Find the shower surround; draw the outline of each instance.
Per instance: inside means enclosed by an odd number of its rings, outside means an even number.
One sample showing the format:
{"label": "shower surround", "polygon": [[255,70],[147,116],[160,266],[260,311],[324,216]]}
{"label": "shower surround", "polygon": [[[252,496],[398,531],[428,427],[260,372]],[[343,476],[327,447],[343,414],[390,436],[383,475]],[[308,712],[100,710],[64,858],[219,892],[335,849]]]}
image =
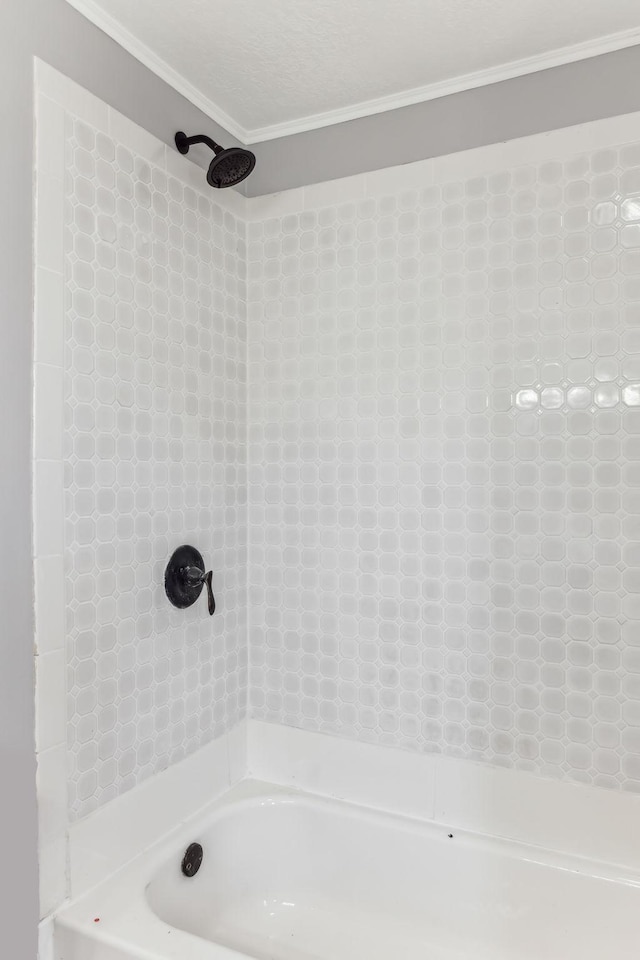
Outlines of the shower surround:
{"label": "shower surround", "polygon": [[[547,777],[504,782],[505,797],[551,777],[640,793],[640,180],[638,116],[619,118],[259,199],[208,190],[201,170],[45,65],[38,64],[34,488],[38,737],[43,916],[80,888],[88,833],[117,846],[108,813],[127,797],[142,797],[158,772],[189,756],[225,767],[219,790],[246,774],[246,754],[229,739],[268,728],[304,755],[296,729],[337,735],[336,752],[358,741],[391,747],[410,793],[409,751],[482,761]],[[213,568],[218,612],[209,620],[204,599],[185,612],[172,609],[163,593],[163,567],[175,546],[192,541]],[[189,759],[171,783],[190,791]],[[99,858],[87,867],[95,884],[102,869]],[[596,791],[622,810],[622,798]],[[562,800],[575,804],[576,786]]]}
{"label": "shower surround", "polygon": [[368,186],[375,177],[348,180],[343,202],[311,206],[249,224],[250,687],[252,717],[419,751],[433,751],[616,788],[640,790],[640,144],[577,151],[567,130],[564,148],[552,153],[553,136],[532,138],[518,150],[497,147],[399,171],[394,193]]}

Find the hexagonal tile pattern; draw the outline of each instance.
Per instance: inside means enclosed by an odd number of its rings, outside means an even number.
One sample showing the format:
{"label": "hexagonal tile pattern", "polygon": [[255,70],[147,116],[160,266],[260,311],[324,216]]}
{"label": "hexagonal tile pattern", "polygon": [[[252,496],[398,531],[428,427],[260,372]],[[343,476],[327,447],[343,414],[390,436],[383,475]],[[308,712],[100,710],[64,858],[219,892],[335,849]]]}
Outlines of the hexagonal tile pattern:
{"label": "hexagonal tile pattern", "polygon": [[[199,194],[84,123],[68,118],[65,225],[66,291],[65,316],[65,535],[67,610],[70,816],[75,820],[233,726],[245,712],[247,671],[246,626],[246,356],[245,225],[216,205],[210,192]],[[164,596],[163,573],[172,549],[184,542],[195,544],[213,569],[219,609],[210,620],[203,599],[186,611],[175,610]]]}
{"label": "hexagonal tile pattern", "polygon": [[435,751],[614,788],[640,791],[640,144],[630,145],[435,186],[268,219],[249,225],[250,618],[251,708],[254,717],[415,750]]}

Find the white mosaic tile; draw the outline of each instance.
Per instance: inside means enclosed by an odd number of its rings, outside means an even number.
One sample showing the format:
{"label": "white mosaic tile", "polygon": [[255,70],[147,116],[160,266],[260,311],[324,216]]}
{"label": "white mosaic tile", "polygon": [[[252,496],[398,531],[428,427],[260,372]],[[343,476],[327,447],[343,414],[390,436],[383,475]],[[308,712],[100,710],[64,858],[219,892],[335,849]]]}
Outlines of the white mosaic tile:
{"label": "white mosaic tile", "polygon": [[[197,192],[84,123],[68,118],[65,199],[65,557],[66,561],[70,816],[75,820],[231,728],[245,713],[247,672],[246,619],[246,395],[245,225],[216,205],[211,195]],[[212,569],[218,604],[215,616],[209,619],[204,598],[186,612],[172,608],[163,591],[164,567],[175,546],[187,542],[197,546]]]}
{"label": "white mosaic tile", "polygon": [[[65,192],[65,532],[70,816],[75,820],[232,727],[246,712],[249,629],[251,712],[257,718],[415,750],[439,752],[635,792],[640,790],[640,660],[636,655],[640,599],[640,271],[640,145],[609,149],[434,186],[431,166],[425,167],[426,185],[364,200],[361,193],[317,209],[262,203],[268,218],[247,224],[203,194],[84,123],[68,120]],[[185,613],[169,607],[162,588],[164,565],[175,545],[193,541],[213,567],[219,612],[209,621],[203,602]],[[247,525],[250,531],[250,603],[246,598]],[[249,420],[249,519],[246,514],[247,412]]]}
{"label": "white mosaic tile", "polygon": [[271,218],[248,225],[251,714],[259,719],[417,750],[440,752],[614,788],[640,789],[640,147],[638,143],[433,186]]}

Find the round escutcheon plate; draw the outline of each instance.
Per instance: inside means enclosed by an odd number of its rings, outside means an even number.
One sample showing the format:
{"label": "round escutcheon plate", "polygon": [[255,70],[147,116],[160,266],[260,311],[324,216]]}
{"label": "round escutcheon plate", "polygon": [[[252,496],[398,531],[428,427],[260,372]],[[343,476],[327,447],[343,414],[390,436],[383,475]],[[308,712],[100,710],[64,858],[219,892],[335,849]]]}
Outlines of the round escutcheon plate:
{"label": "round escutcheon plate", "polygon": [[197,549],[188,545],[184,545],[177,548],[172,555],[165,570],[165,591],[172,604],[179,608],[185,608],[191,606],[199,597],[203,588],[203,583],[193,584],[186,582],[182,572],[186,567],[197,568],[204,574],[205,568],[203,557]]}

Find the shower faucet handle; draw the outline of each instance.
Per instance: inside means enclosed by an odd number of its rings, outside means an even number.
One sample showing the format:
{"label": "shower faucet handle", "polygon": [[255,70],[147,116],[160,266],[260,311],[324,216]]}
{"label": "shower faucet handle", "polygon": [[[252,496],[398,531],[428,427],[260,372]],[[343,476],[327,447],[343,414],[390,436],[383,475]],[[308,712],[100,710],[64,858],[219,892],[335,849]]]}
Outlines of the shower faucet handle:
{"label": "shower faucet handle", "polygon": [[212,588],[212,571],[210,570],[204,577],[204,583],[207,589],[208,601],[208,611],[211,616],[215,613],[216,606],[215,603],[215,599]]}
{"label": "shower faucet handle", "polygon": [[165,592],[173,605],[180,608],[185,608],[191,606],[201,594],[203,587],[207,589],[208,609],[210,616],[214,614],[216,607],[212,586],[212,570],[206,572],[202,555],[194,548],[187,544],[176,549],[170,559],[165,571]]}
{"label": "shower faucet handle", "polygon": [[210,615],[215,614],[215,600],[212,588],[212,571],[205,572],[198,567],[192,566],[186,566],[180,569],[186,583],[190,586],[204,585],[207,589],[208,599],[208,610]]}

